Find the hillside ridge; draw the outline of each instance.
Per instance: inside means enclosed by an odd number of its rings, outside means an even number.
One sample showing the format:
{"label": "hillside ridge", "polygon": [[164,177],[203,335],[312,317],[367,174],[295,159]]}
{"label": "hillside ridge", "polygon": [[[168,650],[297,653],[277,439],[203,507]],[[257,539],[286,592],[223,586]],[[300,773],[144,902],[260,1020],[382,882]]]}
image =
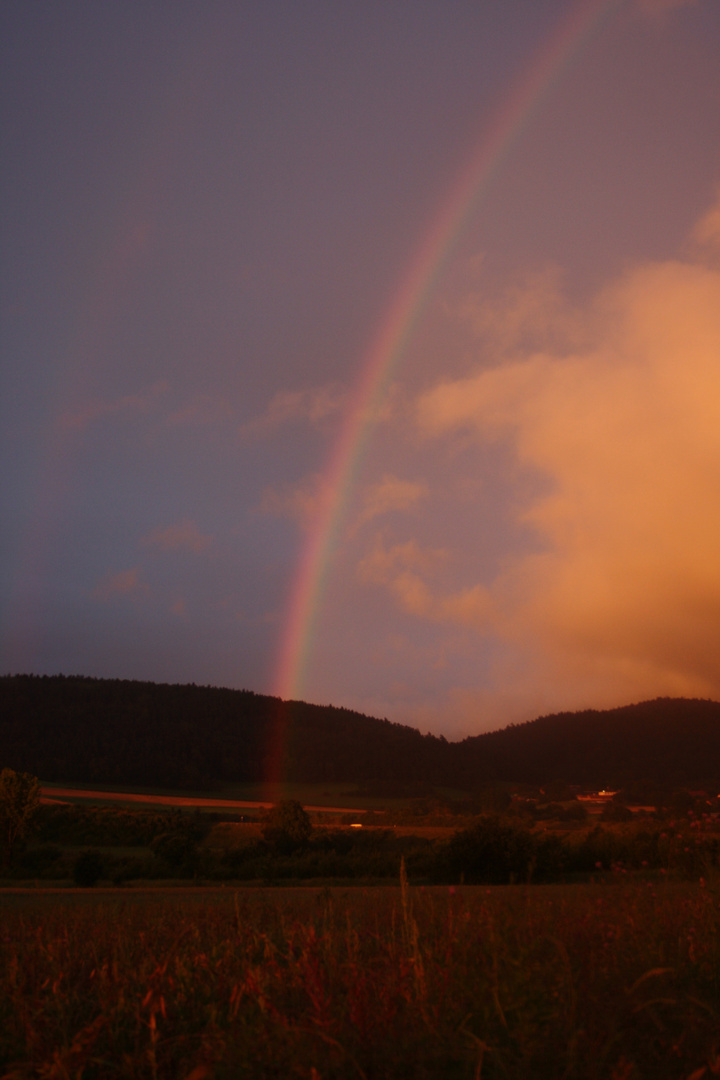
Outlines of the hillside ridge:
{"label": "hillside ridge", "polygon": [[660,698],[605,710],[554,713],[454,742],[404,725],[341,708],[279,699],[247,690],[73,676],[0,675],[0,763],[54,780],[212,790],[225,784],[262,781],[274,773],[288,781],[307,783],[378,783],[400,787],[443,786],[469,790],[499,782],[543,783],[557,781],[593,787],[615,787],[642,780],[677,786],[720,782],[720,703],[704,699]]}

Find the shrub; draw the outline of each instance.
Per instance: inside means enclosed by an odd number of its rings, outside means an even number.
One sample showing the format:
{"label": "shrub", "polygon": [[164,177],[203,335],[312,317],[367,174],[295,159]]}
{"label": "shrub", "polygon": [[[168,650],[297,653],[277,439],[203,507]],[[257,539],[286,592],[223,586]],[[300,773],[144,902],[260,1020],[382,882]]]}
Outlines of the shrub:
{"label": "shrub", "polygon": [[282,800],[270,809],[264,819],[262,832],[265,840],[279,854],[290,854],[305,847],[309,841],[313,828],[309,816],[297,800]]}
{"label": "shrub", "polygon": [[14,849],[17,844],[23,841],[40,806],[40,789],[38,779],[27,772],[17,772],[9,768],[4,768],[0,774],[0,839],[2,843],[4,864],[8,867],[11,863]]}
{"label": "shrub", "polygon": [[152,852],[166,861],[170,867],[177,868],[183,866],[191,867],[196,851],[196,845],[192,836],[184,832],[169,832],[162,834],[154,839],[150,845]]}
{"label": "shrub", "polygon": [[51,844],[45,844],[39,846],[26,849],[22,854],[19,861],[19,869],[23,872],[35,877],[47,876],[57,865],[62,855],[62,851],[58,846]]}
{"label": "shrub", "polygon": [[456,833],[440,853],[436,862],[436,874],[442,878],[448,877],[455,880],[462,878],[467,882],[505,883],[511,880],[526,880],[537,860],[538,845],[530,832],[507,820],[502,820],[496,817],[486,817],[472,827]]}
{"label": "shrub", "polygon": [[101,877],[104,867],[103,858],[100,852],[93,850],[86,850],[77,857],[73,865],[73,879],[78,886],[85,887],[93,887]]}

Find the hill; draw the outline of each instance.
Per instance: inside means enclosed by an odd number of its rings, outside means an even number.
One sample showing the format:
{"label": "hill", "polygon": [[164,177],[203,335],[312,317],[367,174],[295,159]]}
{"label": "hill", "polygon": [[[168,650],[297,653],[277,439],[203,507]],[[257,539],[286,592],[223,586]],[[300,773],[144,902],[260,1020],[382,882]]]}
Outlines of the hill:
{"label": "hill", "polygon": [[283,700],[246,691],[192,685],[171,685],[80,677],[0,676],[0,764],[37,774],[44,779],[158,786],[185,789],[210,789],[222,783],[260,781],[275,773],[287,780],[310,783],[388,781],[442,783],[451,772],[444,759],[448,745],[443,738],[422,735],[414,729],[339,708]]}
{"label": "hill", "polygon": [[590,710],[547,715],[527,723],[466,739],[460,744],[483,780],[513,780],[539,784],[554,780],[600,788],[617,788],[642,779],[672,787],[720,784],[720,704],[711,700],[659,698],[654,700],[602,711]]}
{"label": "hill", "polygon": [[0,676],[0,765],[33,772],[42,779],[207,790],[225,783],[262,780],[275,774],[293,782],[316,783],[342,782],[411,788],[418,785],[443,785],[469,790],[504,781],[540,784],[557,781],[594,787],[622,787],[641,780],[672,787],[720,785],[720,704],[706,700],[660,699],[609,710],[554,714],[452,743],[405,726],[340,708],[285,701],[243,690],[74,677]]}

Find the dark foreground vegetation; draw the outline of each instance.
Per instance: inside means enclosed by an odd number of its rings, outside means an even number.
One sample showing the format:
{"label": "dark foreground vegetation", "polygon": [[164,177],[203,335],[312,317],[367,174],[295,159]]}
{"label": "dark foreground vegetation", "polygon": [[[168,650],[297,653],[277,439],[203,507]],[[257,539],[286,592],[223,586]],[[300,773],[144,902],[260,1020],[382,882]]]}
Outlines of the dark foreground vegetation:
{"label": "dark foreground vegetation", "polygon": [[7,1080],[46,1078],[189,1080],[320,1078],[538,1080],[709,1080],[720,1071],[720,898],[710,885],[619,881],[610,884],[540,887],[472,887],[317,889],[138,893],[0,897],[0,1074]]}
{"label": "dark foreground vegetation", "polygon": [[5,768],[0,775],[0,831],[13,839],[4,845],[0,898],[0,1080],[205,1080],[305,1078],[579,1080],[698,1080],[720,1074],[720,826],[712,798],[678,790],[663,808],[633,815],[620,795],[591,820],[578,800],[548,801],[569,794],[556,784],[539,800],[490,788],[476,802],[488,812],[468,815],[466,805],[427,799],[366,816],[361,828],[314,823],[298,801],[282,801],[253,821],[220,821],[215,814],[40,803],[36,778]]}
{"label": "dark foreground vegetation", "polygon": [[[683,814],[665,810],[656,817],[628,815],[630,820],[610,820],[624,806],[608,806],[605,819],[567,820],[573,807],[558,808],[559,822],[512,814],[487,814],[455,819],[454,827],[427,828],[437,817],[412,817],[411,813],[366,815],[375,823],[360,828],[314,825],[299,803],[289,800],[253,822],[217,822],[216,815],[171,811],[120,810],[107,807],[60,805],[36,806],[25,837],[0,868],[0,881],[72,882],[86,886],[150,881],[239,882],[373,882],[395,879],[402,858],[411,881],[421,884],[495,884],[589,880],[590,876],[653,872],[679,880],[699,880],[720,872],[720,821],[711,813],[701,811],[701,800]],[[401,822],[400,826],[382,822],[393,817]]]}
{"label": "dark foreground vegetation", "polygon": [[357,783],[387,795],[423,794],[423,790],[442,785],[473,792],[480,785],[505,781],[541,784],[558,781],[597,788],[622,787],[631,782],[674,787],[711,787],[720,784],[720,703],[699,700],[661,699],[611,710],[558,714],[452,743],[405,726],[342,709],[281,700],[246,691],[60,676],[27,676],[0,676],[0,760],[12,768],[53,780],[210,790],[223,784],[264,781],[271,777],[299,783]]}

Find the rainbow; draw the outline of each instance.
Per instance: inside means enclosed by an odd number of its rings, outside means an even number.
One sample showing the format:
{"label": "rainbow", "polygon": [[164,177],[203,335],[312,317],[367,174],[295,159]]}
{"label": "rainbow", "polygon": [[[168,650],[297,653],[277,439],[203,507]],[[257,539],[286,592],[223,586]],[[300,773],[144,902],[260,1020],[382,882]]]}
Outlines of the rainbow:
{"label": "rainbow", "polygon": [[[474,151],[422,241],[379,330],[366,354],[346,412],[344,424],[326,467],[316,524],[303,550],[291,592],[280,649],[273,694],[286,701],[300,698],[328,567],[363,450],[384,399],[395,368],[404,351],[422,309],[466,221],[508,155],[510,149],[555,84],[565,67],[613,9],[620,6],[624,0],[585,0],[572,6],[515,85]],[[278,779],[285,734],[278,729],[273,739],[271,773]]]}

